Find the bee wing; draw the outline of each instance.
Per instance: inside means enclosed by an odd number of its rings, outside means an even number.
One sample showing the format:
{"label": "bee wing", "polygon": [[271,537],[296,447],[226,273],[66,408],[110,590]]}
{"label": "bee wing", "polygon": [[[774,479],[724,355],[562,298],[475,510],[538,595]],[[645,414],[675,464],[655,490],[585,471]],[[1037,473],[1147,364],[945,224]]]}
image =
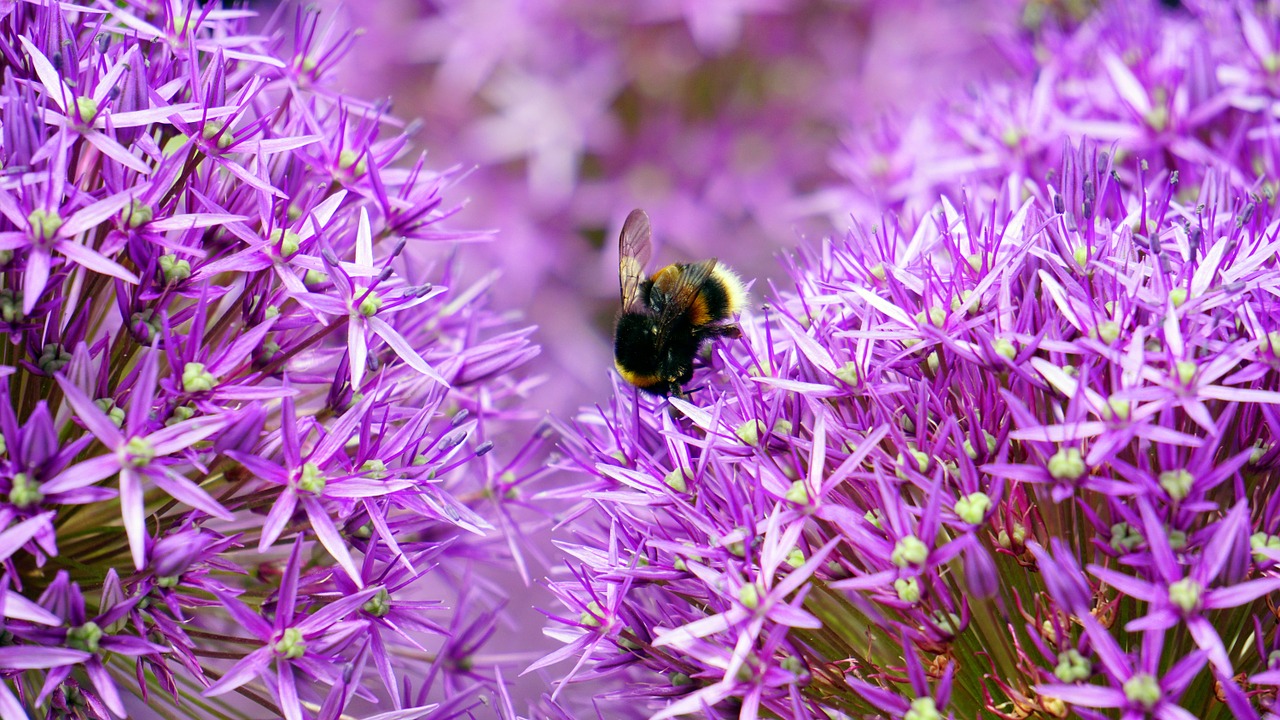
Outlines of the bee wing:
{"label": "bee wing", "polygon": [[651,225],[647,215],[643,210],[636,209],[629,214],[624,223],[619,238],[619,271],[623,311],[632,309],[640,302],[639,289],[644,280],[644,270],[648,263],[651,255]]}
{"label": "bee wing", "polygon": [[704,284],[710,277],[717,263],[717,259],[713,258],[700,262],[686,265],[678,275],[678,281],[668,294],[668,300],[662,310],[658,323],[659,345],[664,343],[676,321],[686,313],[701,291]]}

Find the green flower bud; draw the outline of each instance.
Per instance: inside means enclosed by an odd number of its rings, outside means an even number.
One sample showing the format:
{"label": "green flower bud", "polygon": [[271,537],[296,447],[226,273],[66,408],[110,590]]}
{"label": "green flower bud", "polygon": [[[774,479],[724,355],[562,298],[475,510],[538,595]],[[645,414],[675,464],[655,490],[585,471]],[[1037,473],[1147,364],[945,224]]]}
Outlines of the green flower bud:
{"label": "green flower bud", "polygon": [[954,635],[960,630],[961,618],[957,614],[941,610],[937,610],[930,616],[934,623],[940,630],[949,635]]}
{"label": "green flower bud", "polygon": [[279,228],[275,228],[270,233],[268,239],[269,243],[278,250],[281,257],[288,258],[295,254],[299,250],[301,239],[299,234],[291,230]]}
{"label": "green flower bud", "polygon": [[1075,248],[1073,252],[1073,258],[1077,265],[1082,268],[1086,267],[1089,257],[1089,252],[1087,246],[1082,245]]}
{"label": "green flower bud", "polygon": [[1174,308],[1179,308],[1185,303],[1188,298],[1188,292],[1186,288],[1182,287],[1177,287],[1170,290],[1169,295],[1170,300]]}
{"label": "green flower bud", "polygon": [[66,645],[71,648],[91,653],[99,652],[99,644],[104,634],[101,628],[94,621],[90,621],[70,629],[67,634]]}
{"label": "green flower bud", "polygon": [[914,536],[907,536],[897,541],[891,555],[891,562],[902,569],[911,566],[922,566],[926,561],[930,550],[921,540]]}
{"label": "green flower bud", "polygon": [[285,629],[282,634],[282,638],[274,646],[274,650],[277,656],[289,660],[300,658],[304,656],[306,651],[306,643],[303,638],[302,632],[296,628],[291,627]]}
{"label": "green flower bud", "polygon": [[1194,484],[1194,479],[1190,472],[1184,469],[1179,469],[1161,472],[1158,477],[1159,484],[1170,496],[1175,501],[1181,500],[1185,498]]}
{"label": "green flower bud", "polygon": [[375,617],[385,617],[391,610],[391,600],[388,592],[385,587],[379,589],[378,593],[372,598],[365,603],[362,607],[364,611]]}
{"label": "green flower bud", "polygon": [[903,716],[903,720],[942,720],[942,715],[937,708],[934,699],[929,697],[913,699],[907,712]]}
{"label": "green flower bud", "polygon": [[1047,468],[1050,474],[1054,479],[1075,481],[1086,473],[1086,467],[1080,450],[1075,448],[1062,448],[1048,459]]}
{"label": "green flower bud", "polygon": [[1186,613],[1190,613],[1199,609],[1204,589],[1201,584],[1190,578],[1185,578],[1171,584],[1168,589],[1168,596],[1171,603]]}
{"label": "green flower bud", "polygon": [[1272,447],[1260,439],[1255,441],[1253,450],[1250,456],[1250,463],[1256,465],[1260,463],[1266,454],[1270,449]]}
{"label": "green flower bud", "polygon": [[1111,539],[1110,545],[1114,549],[1120,552],[1129,552],[1140,546],[1144,540],[1135,528],[1131,527],[1127,522],[1121,522],[1112,525],[1110,529]]}
{"label": "green flower bud", "polygon": [[915,577],[907,577],[905,578],[900,578],[894,581],[894,587],[898,598],[903,602],[913,604],[919,602],[921,593],[918,581]]}
{"label": "green flower bud", "polygon": [[1146,113],[1144,118],[1151,129],[1156,132],[1161,132],[1167,128],[1170,117],[1170,112],[1167,106],[1163,105],[1159,105],[1154,107]]}
{"label": "green flower bud", "polygon": [[1129,400],[1118,398],[1110,398],[1102,409],[1101,415],[1106,420],[1118,422],[1124,422],[1130,417],[1131,409],[1131,404]]}
{"label": "green flower bud", "polygon": [[218,150],[226,149],[233,141],[232,133],[228,132],[224,132],[225,125],[222,121],[216,120],[209,120],[204,126],[202,130],[202,138],[207,141],[217,138],[216,143]]}
{"label": "green flower bud", "polygon": [[55,237],[63,222],[59,214],[53,211],[37,208],[30,213],[28,217],[29,226],[33,236],[38,240],[48,241]]}
{"label": "green flower bud", "polygon": [[188,393],[206,392],[217,386],[217,378],[211,373],[206,370],[206,366],[202,363],[196,362],[187,362],[182,373],[182,383],[184,391]]}
{"label": "green flower bud", "polygon": [[805,505],[809,504],[809,496],[808,489],[804,480],[797,480],[792,483],[790,488],[785,495],[785,499],[793,503],[800,505]]}
{"label": "green flower bud", "polygon": [[187,420],[195,416],[196,412],[196,408],[189,404],[174,407],[171,417],[164,422],[167,427]]}
{"label": "green flower bud", "polygon": [[27,473],[19,472],[13,476],[11,489],[9,493],[9,502],[16,507],[24,509],[39,504],[44,498],[37,483],[33,482]]}
{"label": "green flower bud", "polygon": [[1149,711],[1163,696],[1163,691],[1155,677],[1147,673],[1139,673],[1135,674],[1123,684],[1123,691],[1128,701],[1139,704]]}
{"label": "green flower bud", "polygon": [[190,277],[192,273],[189,261],[172,254],[164,254],[157,260],[166,284],[174,284],[184,281]]}
{"label": "green flower bud", "polygon": [[765,433],[767,429],[763,421],[758,419],[754,419],[741,424],[735,431],[736,436],[745,444],[751,446],[755,446],[759,444],[760,436]]}
{"label": "green flower bud", "polygon": [[758,608],[760,599],[760,592],[758,586],[753,583],[749,583],[742,586],[739,590],[739,600],[743,606],[749,609],[754,610]]}
{"label": "green flower bud", "polygon": [[135,229],[150,222],[153,218],[153,208],[149,205],[136,199],[131,201],[121,212],[120,219],[122,224],[131,229]]}
{"label": "green flower bud", "polygon": [[153,338],[159,335],[163,329],[162,323],[158,315],[150,308],[146,308],[132,313],[130,319],[130,327],[136,332],[145,332],[147,339]]}
{"label": "green flower bud", "polygon": [[339,155],[338,166],[341,171],[349,171],[352,176],[357,178],[363,176],[367,171],[367,160],[363,154],[358,154],[354,151],[350,149],[343,149]]}
{"label": "green flower bud", "polygon": [[605,614],[598,602],[593,600],[586,606],[586,610],[580,615],[579,624],[583,626],[592,628],[601,627],[601,619]]}
{"label": "green flower bud", "polygon": [[793,568],[799,568],[805,563],[806,559],[802,550],[795,548],[789,553],[785,562]]}
{"label": "green flower bud", "polygon": [[865,512],[864,517],[871,525],[878,529],[882,529],[883,512],[878,509],[873,509]]}
{"label": "green flower bud", "polygon": [[326,487],[326,478],[316,463],[312,462],[308,462],[304,464],[296,484],[298,490],[316,495],[320,495]]}
{"label": "green flower bud", "polygon": [[1190,386],[1195,378],[1197,367],[1196,363],[1189,361],[1177,361],[1175,364],[1176,375],[1180,384],[1184,386]]}
{"label": "green flower bud", "polygon": [[91,125],[98,114],[99,108],[97,101],[88,96],[83,96],[75,98],[76,114],[77,118],[80,124],[87,126]]}
{"label": "green flower bud", "polygon": [[370,479],[379,480],[386,478],[389,474],[385,462],[380,459],[375,458],[364,461],[359,471],[366,474],[366,477]]}
{"label": "green flower bud", "polygon": [[1090,334],[1090,336],[1096,338],[1109,345],[1114,343],[1118,338],[1120,334],[1120,327],[1118,323],[1114,321],[1102,321]]}
{"label": "green flower bud", "polygon": [[1260,552],[1263,549],[1274,551],[1280,551],[1280,536],[1272,535],[1262,532],[1257,532],[1250,536],[1250,544],[1254,561],[1258,563],[1264,563],[1273,562],[1270,558]]}
{"label": "green flower bud", "polygon": [[155,458],[155,452],[154,448],[149,441],[144,438],[134,436],[125,445],[123,450],[126,462],[137,468],[141,468],[146,466]]}
{"label": "green flower bud", "polygon": [[993,349],[996,354],[1012,362],[1016,359],[1018,352],[1017,348],[1010,340],[1003,338],[998,338],[993,345]]}
{"label": "green flower bud", "polygon": [[1068,649],[1058,655],[1058,662],[1054,671],[1055,676],[1064,683],[1071,683],[1086,680],[1092,673],[1091,661],[1076,650]]}
{"label": "green flower bud", "polygon": [[684,494],[688,492],[686,473],[680,468],[669,471],[664,478],[664,483],[673,490],[678,493]]}
{"label": "green flower bud", "polygon": [[979,525],[993,505],[992,499],[983,492],[975,492],[959,499],[955,504],[954,510],[961,520],[971,525]]}
{"label": "green flower bud", "polygon": [[835,374],[838,379],[851,386],[857,386],[859,377],[857,367],[854,362],[847,362],[840,368],[836,370]]}

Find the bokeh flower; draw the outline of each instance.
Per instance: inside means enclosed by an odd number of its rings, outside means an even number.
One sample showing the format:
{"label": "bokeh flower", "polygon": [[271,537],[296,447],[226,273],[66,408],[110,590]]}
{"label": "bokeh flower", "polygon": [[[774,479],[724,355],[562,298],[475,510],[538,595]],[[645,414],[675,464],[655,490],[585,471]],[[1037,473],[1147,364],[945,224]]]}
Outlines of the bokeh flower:
{"label": "bokeh flower", "polygon": [[[456,178],[410,157],[402,124],[379,107],[335,91],[331,74],[352,38],[325,25],[316,10],[287,4],[259,33],[248,10],[185,2],[7,3],[0,7],[0,47],[5,57],[0,93],[0,332],[0,601],[5,623],[0,658],[1,717],[240,717],[267,714],[289,718],[450,716],[506,692],[499,659],[483,658],[485,636],[454,637],[476,615],[501,619],[505,599],[483,577],[528,567],[518,554],[534,501],[493,490],[505,462],[521,457],[523,438],[508,446],[504,429],[529,385],[517,372],[536,352],[528,333],[488,307],[486,288],[460,280],[455,246],[485,235],[448,228],[447,190]],[[536,473],[501,480],[509,492],[543,476]],[[405,249],[436,252],[442,259],[428,264]],[[435,659],[447,650],[456,662],[442,671]]]}
{"label": "bokeh flower", "polygon": [[504,279],[494,291],[499,301],[527,309],[544,333],[538,369],[561,379],[536,391],[535,402],[563,414],[608,392],[610,322],[617,302],[614,240],[627,213],[639,206],[660,222],[659,253],[685,262],[722,254],[731,245],[735,267],[751,276],[777,275],[774,254],[804,235],[831,231],[824,198],[841,176],[826,159],[852,115],[868,123],[887,110],[913,110],[962,82],[1005,72],[1006,61],[987,33],[1016,24],[1018,3],[1003,0],[858,2],[835,0],[639,0],[620,4],[570,0],[392,0],[354,3],[327,2],[375,40],[358,45],[346,73],[351,86],[372,97],[393,96],[401,112],[423,117],[423,141],[444,162],[475,168],[467,182],[472,201],[462,216],[479,226],[495,228],[502,242],[466,248],[470,267],[501,268]]}

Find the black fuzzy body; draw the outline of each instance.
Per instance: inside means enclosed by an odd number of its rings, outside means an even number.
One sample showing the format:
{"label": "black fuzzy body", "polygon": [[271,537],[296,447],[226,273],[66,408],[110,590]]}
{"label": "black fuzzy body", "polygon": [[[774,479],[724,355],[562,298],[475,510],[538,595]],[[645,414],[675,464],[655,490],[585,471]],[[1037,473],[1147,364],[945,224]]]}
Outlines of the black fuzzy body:
{"label": "black fuzzy body", "polygon": [[621,313],[617,324],[615,336],[615,366],[627,381],[641,390],[654,395],[665,396],[676,393],[692,379],[695,358],[705,340],[712,337],[738,334],[738,327],[714,324],[727,320],[733,308],[731,294],[719,277],[713,275],[702,283],[695,297],[684,308],[667,308],[672,299],[662,289],[664,274],[680,275],[686,266],[676,265],[663,269],[640,286],[640,307]]}

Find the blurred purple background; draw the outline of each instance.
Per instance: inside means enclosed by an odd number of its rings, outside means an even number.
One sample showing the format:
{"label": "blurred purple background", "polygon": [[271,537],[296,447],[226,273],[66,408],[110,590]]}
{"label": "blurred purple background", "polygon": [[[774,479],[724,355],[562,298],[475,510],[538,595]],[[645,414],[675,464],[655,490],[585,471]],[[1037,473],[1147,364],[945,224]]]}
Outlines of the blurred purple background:
{"label": "blurred purple background", "polygon": [[611,362],[609,334],[617,304],[616,234],[631,208],[644,207],[655,221],[655,264],[716,256],[756,282],[756,299],[762,296],[780,250],[831,231],[851,208],[850,184],[864,188],[871,208],[878,192],[864,178],[843,176],[838,161],[846,140],[856,146],[886,113],[905,115],[975,81],[1005,72],[997,38],[1017,32],[1024,3],[1005,0],[872,2],[856,0],[649,0],[613,4],[584,0],[370,0],[330,6],[353,27],[364,29],[345,65],[347,90],[371,99],[391,96],[397,116],[423,122],[418,137],[438,167],[454,165],[471,171],[456,191],[471,202],[453,221],[459,227],[495,229],[495,242],[473,247],[466,266],[477,275],[497,269],[496,300],[538,324],[543,353],[538,367],[548,380],[529,405],[563,414],[605,398]]}

